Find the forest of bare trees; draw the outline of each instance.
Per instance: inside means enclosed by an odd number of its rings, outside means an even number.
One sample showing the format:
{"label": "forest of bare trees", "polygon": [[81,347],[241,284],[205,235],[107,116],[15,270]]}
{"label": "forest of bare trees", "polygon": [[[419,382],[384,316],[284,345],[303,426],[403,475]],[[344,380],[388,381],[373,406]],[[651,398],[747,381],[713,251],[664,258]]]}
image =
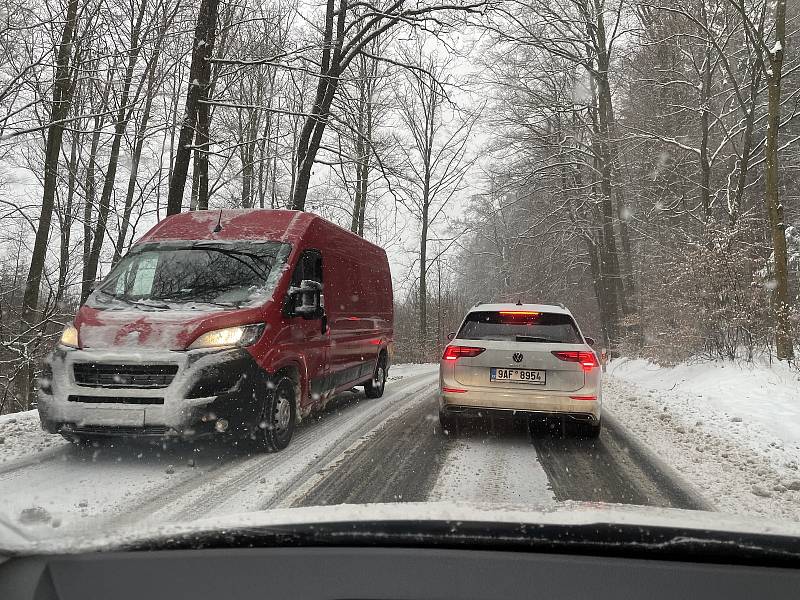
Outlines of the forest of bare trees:
{"label": "forest of bare trees", "polygon": [[39,362],[75,309],[136,239],[160,219],[181,211],[226,208],[282,208],[312,210],[387,248],[395,272],[398,352],[402,360],[434,360],[466,307],[485,300],[564,302],[612,354],[640,354],[668,362],[696,358],[794,360],[800,333],[800,76],[800,7],[785,0],[456,0],[301,3],[294,0],[0,0],[0,414],[30,407]]}

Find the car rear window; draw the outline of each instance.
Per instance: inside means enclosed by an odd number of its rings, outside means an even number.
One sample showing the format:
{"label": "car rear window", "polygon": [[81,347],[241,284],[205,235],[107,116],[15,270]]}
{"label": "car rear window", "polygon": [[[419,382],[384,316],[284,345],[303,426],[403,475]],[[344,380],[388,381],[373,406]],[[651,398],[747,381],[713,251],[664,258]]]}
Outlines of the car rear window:
{"label": "car rear window", "polygon": [[523,311],[476,311],[468,314],[457,336],[459,339],[509,341],[539,343],[584,343],[572,317],[567,314]]}

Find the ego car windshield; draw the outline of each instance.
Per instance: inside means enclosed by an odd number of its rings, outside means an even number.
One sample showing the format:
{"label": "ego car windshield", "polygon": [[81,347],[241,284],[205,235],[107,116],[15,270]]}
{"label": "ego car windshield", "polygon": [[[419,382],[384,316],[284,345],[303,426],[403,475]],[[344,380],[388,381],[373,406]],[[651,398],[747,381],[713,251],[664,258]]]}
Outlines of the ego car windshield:
{"label": "ego car windshield", "polygon": [[468,314],[457,336],[460,339],[551,343],[581,343],[581,338],[573,319],[567,314],[517,311],[500,312],[476,311]]}
{"label": "ego car windshield", "polygon": [[190,243],[189,242],[143,244],[123,258],[89,300],[94,308],[101,308],[121,302],[142,308],[167,309],[176,304],[210,304],[225,307],[236,307],[253,302],[271,291],[289,252],[289,245],[278,242]]}

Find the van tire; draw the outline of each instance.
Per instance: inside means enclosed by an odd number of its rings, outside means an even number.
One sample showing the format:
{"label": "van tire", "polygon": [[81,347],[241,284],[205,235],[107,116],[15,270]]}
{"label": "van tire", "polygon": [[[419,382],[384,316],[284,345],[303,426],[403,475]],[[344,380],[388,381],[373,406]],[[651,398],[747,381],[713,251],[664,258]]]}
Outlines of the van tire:
{"label": "van tire", "polygon": [[386,362],[386,358],[384,354],[381,354],[378,359],[373,377],[371,380],[367,381],[364,385],[365,394],[367,398],[380,398],[384,393],[387,376]]}
{"label": "van tire", "polygon": [[287,377],[281,377],[271,382],[273,383],[268,388],[258,414],[254,437],[258,447],[268,452],[275,452],[285,449],[289,444],[293,435],[296,421],[296,383]]}

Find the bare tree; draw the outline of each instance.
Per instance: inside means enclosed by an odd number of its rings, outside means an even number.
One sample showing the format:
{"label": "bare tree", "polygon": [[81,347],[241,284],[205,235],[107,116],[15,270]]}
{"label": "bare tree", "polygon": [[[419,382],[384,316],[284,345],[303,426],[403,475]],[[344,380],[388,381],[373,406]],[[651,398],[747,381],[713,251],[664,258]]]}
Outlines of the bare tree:
{"label": "bare tree", "polygon": [[406,91],[398,93],[399,115],[403,126],[411,136],[407,144],[399,143],[405,154],[408,172],[406,192],[400,200],[419,224],[418,278],[419,338],[424,346],[427,340],[427,275],[431,262],[428,253],[428,244],[433,226],[442,219],[449,204],[464,187],[465,178],[475,159],[467,152],[472,130],[479,113],[461,111],[449,101],[444,88],[444,74],[448,68],[448,62],[437,60],[434,54],[426,56],[420,44],[404,61],[414,67],[406,71]]}

